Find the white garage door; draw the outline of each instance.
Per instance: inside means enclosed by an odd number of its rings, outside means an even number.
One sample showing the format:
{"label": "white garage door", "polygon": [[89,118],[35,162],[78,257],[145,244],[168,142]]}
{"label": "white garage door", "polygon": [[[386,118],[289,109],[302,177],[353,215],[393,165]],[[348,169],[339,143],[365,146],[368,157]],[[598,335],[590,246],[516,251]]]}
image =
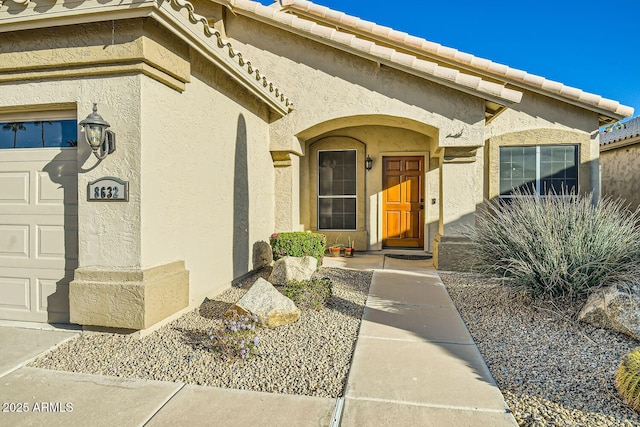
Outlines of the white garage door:
{"label": "white garage door", "polygon": [[[0,144],[0,319],[56,323],[69,323],[68,285],[77,266],[77,163],[75,147],[63,148],[52,147],[40,148],[4,148]],[[67,145],[73,145],[76,141],[70,141]]]}

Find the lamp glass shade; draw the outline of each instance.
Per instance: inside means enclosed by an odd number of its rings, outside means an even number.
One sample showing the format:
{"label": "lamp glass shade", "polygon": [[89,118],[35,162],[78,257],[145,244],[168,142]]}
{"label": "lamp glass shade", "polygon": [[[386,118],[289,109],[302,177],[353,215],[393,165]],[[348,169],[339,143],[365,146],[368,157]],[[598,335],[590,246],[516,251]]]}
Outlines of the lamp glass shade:
{"label": "lamp glass shade", "polygon": [[104,134],[104,130],[103,126],[99,125],[89,125],[85,127],[85,136],[89,145],[93,148],[98,149],[103,142]]}

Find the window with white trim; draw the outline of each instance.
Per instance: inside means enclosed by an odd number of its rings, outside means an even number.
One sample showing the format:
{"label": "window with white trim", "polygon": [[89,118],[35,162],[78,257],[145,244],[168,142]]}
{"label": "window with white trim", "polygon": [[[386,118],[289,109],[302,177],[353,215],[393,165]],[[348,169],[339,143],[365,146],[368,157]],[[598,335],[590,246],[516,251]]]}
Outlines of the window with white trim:
{"label": "window with white trim", "polygon": [[578,192],[578,176],[579,162],[577,145],[540,145],[538,146],[508,146],[500,147],[500,197],[505,198],[513,197],[514,190],[522,193],[537,194],[542,196],[553,195],[568,195]]}
{"label": "window with white trim", "polygon": [[41,148],[54,147],[58,148],[65,147],[76,147],[78,126],[76,120],[48,120],[25,121],[6,121],[0,122],[0,149]]}
{"label": "window with white trim", "polygon": [[352,150],[318,151],[318,229],[327,230],[356,230],[357,158],[357,150]]}

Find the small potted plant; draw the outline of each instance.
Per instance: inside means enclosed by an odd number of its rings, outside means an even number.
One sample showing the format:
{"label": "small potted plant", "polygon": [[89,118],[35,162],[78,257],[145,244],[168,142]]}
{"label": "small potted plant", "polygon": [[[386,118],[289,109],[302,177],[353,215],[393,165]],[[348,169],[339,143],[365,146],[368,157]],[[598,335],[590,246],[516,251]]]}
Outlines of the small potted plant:
{"label": "small potted plant", "polygon": [[350,237],[348,237],[348,244],[349,245],[345,246],[345,257],[352,257],[353,255],[353,243]]}
{"label": "small potted plant", "polygon": [[343,246],[342,244],[339,244],[337,238],[336,239],[335,243],[331,246],[329,248],[329,252],[332,257],[339,257],[340,255],[341,250]]}

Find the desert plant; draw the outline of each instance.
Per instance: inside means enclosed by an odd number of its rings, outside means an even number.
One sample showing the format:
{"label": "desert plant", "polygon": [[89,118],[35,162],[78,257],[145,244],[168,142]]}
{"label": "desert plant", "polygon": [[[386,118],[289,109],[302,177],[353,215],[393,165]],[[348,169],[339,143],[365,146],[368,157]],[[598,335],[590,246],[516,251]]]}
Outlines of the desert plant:
{"label": "desert plant", "polygon": [[630,280],[640,275],[640,211],[629,212],[621,200],[605,199],[596,204],[591,195],[585,196],[543,197],[528,194],[528,197],[516,197],[508,203],[498,200],[487,202],[485,209],[478,214],[475,228],[470,230],[476,267],[482,272],[495,274],[505,277],[508,283],[522,288],[535,297],[546,299],[565,297],[576,300],[584,298],[593,290],[612,282]]}
{"label": "desert plant", "polygon": [[286,232],[284,233],[273,233],[270,239],[273,255],[273,259],[277,260],[285,256],[292,256],[296,257],[311,256],[317,258],[318,266],[322,266],[322,261],[326,248],[326,238],[323,234],[306,232]]}
{"label": "desert plant", "polygon": [[331,282],[328,278],[314,279],[306,281],[289,280],[283,289],[283,294],[295,302],[297,306],[317,310],[321,310],[332,295]]}
{"label": "desert plant", "polygon": [[623,357],[615,376],[615,381],[618,392],[625,402],[631,406],[635,410],[640,412],[640,347],[637,347]]}
{"label": "desert plant", "polygon": [[248,359],[254,354],[259,343],[259,339],[256,329],[258,318],[254,315],[241,315],[235,310],[230,310],[223,320],[223,325],[209,332],[209,337],[214,343],[214,347],[220,351],[223,355],[230,357],[238,357],[242,359]]}

